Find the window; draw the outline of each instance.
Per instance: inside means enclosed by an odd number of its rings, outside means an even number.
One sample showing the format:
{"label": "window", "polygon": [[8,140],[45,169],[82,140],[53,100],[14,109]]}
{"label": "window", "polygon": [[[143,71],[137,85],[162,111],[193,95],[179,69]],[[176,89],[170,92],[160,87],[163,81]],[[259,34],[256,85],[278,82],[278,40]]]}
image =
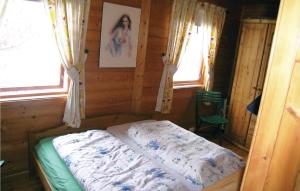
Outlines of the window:
{"label": "window", "polygon": [[10,0],[8,3],[1,22],[0,39],[0,94],[1,98],[21,97],[25,96],[57,94],[66,93],[67,89],[67,75],[65,75],[61,64],[59,53],[57,48],[50,18],[44,6],[43,1],[15,0]]}
{"label": "window", "polygon": [[195,25],[194,26],[190,35],[190,39],[188,44],[179,62],[179,66],[177,72],[175,73],[173,78],[174,82],[174,86],[191,85],[200,85],[201,83],[202,60],[202,47],[203,43],[202,42],[203,34],[201,30],[203,30],[202,28]]}

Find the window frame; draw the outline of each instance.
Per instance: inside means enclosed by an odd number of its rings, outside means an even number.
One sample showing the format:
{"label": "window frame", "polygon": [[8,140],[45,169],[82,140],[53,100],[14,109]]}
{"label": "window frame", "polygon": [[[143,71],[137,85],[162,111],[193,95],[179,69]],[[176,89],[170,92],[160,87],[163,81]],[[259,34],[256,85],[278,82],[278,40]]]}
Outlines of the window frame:
{"label": "window frame", "polygon": [[[30,86],[16,86],[0,87],[0,102],[6,101],[9,100],[21,100],[29,98],[42,97],[63,96],[67,96],[68,92],[70,81],[66,72],[61,62],[57,62],[58,65],[59,63],[60,70],[54,73],[55,77],[55,78],[59,77],[58,81],[55,82],[55,84],[50,84],[45,83],[44,85],[40,85],[28,84]],[[43,4],[43,2],[39,0],[39,3]],[[51,20],[50,17],[49,20]]]}
{"label": "window frame", "polygon": [[[65,95],[68,93],[68,89],[70,81],[62,65],[61,64],[60,75],[60,80],[58,85],[40,86],[34,86],[18,87],[0,88],[0,101],[2,101],[8,99],[20,99],[30,97],[35,97],[46,96],[44,97],[55,95]],[[22,93],[15,93],[13,92],[18,92],[19,91]],[[6,95],[4,94],[3,96],[2,92],[6,93]]]}
{"label": "window frame", "polygon": [[206,77],[204,74],[205,74],[205,69],[203,57],[202,57],[201,61],[199,63],[200,67],[199,78],[198,80],[194,80],[178,81],[174,81],[173,79],[173,87],[176,88],[180,88],[197,87],[203,87],[204,89],[205,85]]}
{"label": "window frame", "polygon": [[205,68],[203,62],[202,60],[202,63],[198,63],[201,64],[201,68],[199,74],[199,79],[197,80],[178,81],[174,81],[173,79],[173,88],[178,89],[182,88],[195,87],[203,87],[205,86],[204,81],[205,83],[205,75],[204,77]]}
{"label": "window frame", "polygon": [[177,87],[190,86],[202,86],[202,85],[200,80],[194,80],[192,81],[174,81],[173,83],[173,87]]}

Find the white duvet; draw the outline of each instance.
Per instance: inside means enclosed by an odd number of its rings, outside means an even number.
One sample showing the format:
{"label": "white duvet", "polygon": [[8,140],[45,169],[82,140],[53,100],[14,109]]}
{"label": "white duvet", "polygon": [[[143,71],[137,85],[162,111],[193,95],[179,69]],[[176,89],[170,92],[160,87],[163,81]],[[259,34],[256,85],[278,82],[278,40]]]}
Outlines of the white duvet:
{"label": "white duvet", "polygon": [[58,137],[53,140],[53,144],[60,156],[65,162],[74,176],[85,190],[94,191],[111,191],[115,190],[126,191],[153,191],[158,190],[165,191],[178,190],[187,190],[181,186],[176,179],[162,169],[153,164],[150,160],[135,152],[125,144],[106,131],[98,130],[92,130],[83,133],[73,134]]}
{"label": "white duvet", "polygon": [[132,125],[128,130],[128,136],[134,140],[142,149],[165,165],[173,169],[191,183],[201,188],[204,188],[213,183],[233,173],[242,168],[245,164],[243,160],[236,154],[229,150],[219,146],[180,127],[168,121],[156,121],[147,123]]}

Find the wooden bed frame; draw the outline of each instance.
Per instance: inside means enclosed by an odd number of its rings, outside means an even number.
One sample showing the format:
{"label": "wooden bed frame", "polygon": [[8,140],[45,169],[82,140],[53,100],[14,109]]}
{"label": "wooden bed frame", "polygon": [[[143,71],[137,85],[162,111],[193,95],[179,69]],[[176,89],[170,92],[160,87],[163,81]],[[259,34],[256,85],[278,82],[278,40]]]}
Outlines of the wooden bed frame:
{"label": "wooden bed frame", "polygon": [[[36,155],[34,147],[40,140],[47,137],[56,136],[73,133],[86,131],[92,129],[105,129],[110,126],[126,123],[144,120],[151,119],[152,117],[151,115],[145,114],[119,113],[121,114],[109,114],[83,120],[80,128],[71,128],[64,125],[40,131],[31,132],[28,134],[29,156],[29,166],[30,174],[33,175],[35,171],[39,176],[45,190],[48,191],[54,191],[43,168]],[[231,175],[205,188],[203,191],[238,191],[239,189],[243,174],[243,169]]]}

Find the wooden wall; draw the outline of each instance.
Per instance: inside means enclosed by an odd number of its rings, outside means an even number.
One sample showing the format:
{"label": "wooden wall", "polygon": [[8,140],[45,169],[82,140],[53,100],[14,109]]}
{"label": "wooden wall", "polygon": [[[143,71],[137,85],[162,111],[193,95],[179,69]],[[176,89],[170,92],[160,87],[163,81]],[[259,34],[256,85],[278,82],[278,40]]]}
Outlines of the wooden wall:
{"label": "wooden wall", "polygon": [[297,174],[296,184],[294,190],[295,191],[296,191],[300,190],[300,165],[299,163],[298,176]]}
{"label": "wooden wall", "polygon": [[222,34],[220,41],[219,50],[218,49],[216,60],[214,72],[215,72],[214,89],[223,93],[227,97],[230,95],[230,91],[232,71],[233,70],[235,54],[237,42],[240,23],[240,5],[236,2],[228,1],[228,3],[221,5],[227,8],[226,17]]}
{"label": "wooden wall", "polygon": [[2,103],[1,106],[1,159],[6,160],[6,162],[2,168],[1,166],[1,171],[2,177],[8,175],[26,170],[27,170],[27,132],[33,130],[37,130],[46,128],[56,126],[61,124],[64,108],[65,102],[65,98],[58,98],[54,99],[49,99],[30,101],[31,100],[23,101]]}
{"label": "wooden wall", "polygon": [[[86,45],[90,52],[87,60],[86,67],[86,116],[94,116],[105,113],[124,112],[129,112],[131,109],[131,101],[134,76],[134,68],[99,69],[99,59],[100,43],[101,29],[103,1],[101,0],[92,0],[86,40]],[[130,6],[135,7],[141,7],[141,0],[111,0],[107,2]]]}
{"label": "wooden wall", "polygon": [[244,18],[251,18],[270,19],[275,19],[277,16],[279,6],[279,2],[274,2],[272,3],[251,4],[246,4],[242,5],[242,12],[241,17]]}
{"label": "wooden wall", "polygon": [[[28,170],[27,137],[28,132],[60,125],[62,120],[66,98],[61,97],[59,98],[53,98],[33,100],[27,100],[1,103],[1,159],[8,161],[1,169],[2,176],[5,176]],[[87,35],[87,47],[90,51],[86,65],[86,116],[91,117],[103,114],[119,112],[131,112],[133,84],[134,80],[134,68],[128,69],[124,68],[120,69],[98,69],[101,26],[101,21],[103,0],[92,0]],[[155,103],[161,76],[163,64],[160,58],[161,54],[166,51],[172,0],[152,0],[151,7],[149,32],[146,59],[145,73],[143,85],[141,112],[149,112],[154,114],[154,118],[159,119],[169,119],[174,122],[188,127],[194,124],[194,94],[195,88],[178,89],[174,90],[174,96],[173,109],[171,114],[165,115],[154,113]],[[220,49],[217,57],[215,86],[226,94],[228,89],[230,74],[234,56],[235,44],[239,24],[236,15],[237,6],[225,0],[221,1],[228,9],[228,13],[221,41]],[[108,2],[137,7],[141,6],[141,0],[105,0]]]}

